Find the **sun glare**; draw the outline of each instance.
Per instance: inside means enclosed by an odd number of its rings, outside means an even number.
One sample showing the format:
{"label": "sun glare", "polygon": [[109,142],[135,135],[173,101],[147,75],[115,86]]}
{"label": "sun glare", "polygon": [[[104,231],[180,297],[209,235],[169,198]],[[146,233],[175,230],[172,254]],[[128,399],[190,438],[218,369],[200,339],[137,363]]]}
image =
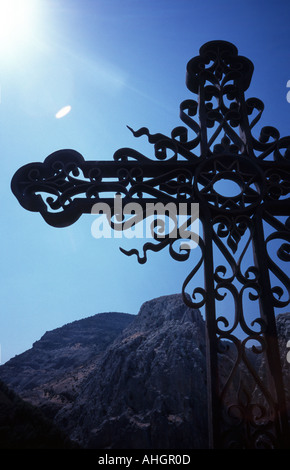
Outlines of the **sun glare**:
{"label": "sun glare", "polygon": [[9,52],[16,47],[20,47],[30,36],[33,32],[36,19],[36,6],[37,0],[0,0],[0,50],[1,54]]}

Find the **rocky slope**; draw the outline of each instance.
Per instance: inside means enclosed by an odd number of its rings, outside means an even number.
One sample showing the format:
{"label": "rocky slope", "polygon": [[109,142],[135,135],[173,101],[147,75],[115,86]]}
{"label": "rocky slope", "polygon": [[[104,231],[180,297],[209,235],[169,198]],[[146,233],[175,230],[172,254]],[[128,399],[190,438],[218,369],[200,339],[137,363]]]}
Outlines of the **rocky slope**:
{"label": "rocky slope", "polygon": [[45,333],[42,338],[34,343],[32,348],[15,357],[0,367],[0,379],[10,387],[24,399],[39,407],[51,418],[66,404],[74,401],[81,383],[96,366],[99,360],[106,349],[133,319],[133,315],[115,312],[109,312],[95,315],[91,317],[76,321]]}
{"label": "rocky slope", "polygon": [[79,447],[75,443],[71,442],[63,432],[57,428],[57,426],[44,416],[37,408],[23,400],[18,396],[4,384],[0,380],[0,449],[74,449]]}
{"label": "rocky slope", "polygon": [[[110,448],[126,449],[133,448],[158,449],[207,448],[207,412],[205,338],[205,324],[199,311],[187,308],[179,294],[154,299],[143,304],[138,315],[112,313],[100,314],[65,326],[47,333],[33,345],[32,349],[12,359],[0,368],[0,378],[8,384],[27,401],[40,407],[70,438],[84,447],[105,449]],[[281,345],[281,354],[284,370],[287,394],[290,388],[290,365],[286,360],[286,345],[290,335],[290,314],[279,315],[277,322]],[[234,362],[230,354],[222,363],[223,373],[227,377]]]}

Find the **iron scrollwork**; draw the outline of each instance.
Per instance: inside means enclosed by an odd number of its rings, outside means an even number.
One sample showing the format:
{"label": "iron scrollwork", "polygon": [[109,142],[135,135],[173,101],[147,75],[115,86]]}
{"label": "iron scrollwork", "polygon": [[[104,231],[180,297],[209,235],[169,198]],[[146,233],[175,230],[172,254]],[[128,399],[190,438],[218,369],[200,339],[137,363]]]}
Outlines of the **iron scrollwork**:
{"label": "iron scrollwork", "polygon": [[[184,125],[176,127],[169,136],[158,133],[152,134],[144,127],[136,131],[129,129],[136,138],[145,136],[154,147],[154,159],[150,158],[130,148],[117,149],[111,162],[98,161],[88,162],[77,152],[70,150],[57,151],[41,163],[31,163],[18,170],[12,180],[12,191],[25,209],[39,212],[50,225],[65,226],[75,222],[82,213],[89,213],[96,201],[104,201],[113,206],[109,193],[123,194],[124,202],[138,201],[143,208],[148,201],[198,203],[203,234],[199,239],[195,265],[184,281],[182,290],[185,303],[196,308],[205,307],[207,337],[210,445],[216,448],[234,447],[251,448],[285,447],[290,443],[274,309],[289,306],[290,288],[289,278],[278,262],[290,262],[290,137],[281,138],[278,130],[269,126],[262,127],[259,137],[254,136],[255,127],[261,118],[265,105],[257,98],[245,99],[245,92],[249,88],[254,68],[250,60],[239,55],[234,45],[224,41],[213,41],[201,46],[199,55],[187,63],[186,86],[198,98],[184,100],[180,106],[180,118]],[[135,249],[123,252],[128,255],[136,255],[140,263],[146,262],[148,251],[159,251],[167,247],[171,256],[178,261],[189,260],[190,250],[178,250],[174,244],[179,241],[166,236],[161,240],[145,243],[141,254]],[[188,289],[201,269],[204,273],[205,284]],[[228,182],[236,186],[236,194],[225,194],[223,190]],[[276,260],[268,247],[275,244]]]}

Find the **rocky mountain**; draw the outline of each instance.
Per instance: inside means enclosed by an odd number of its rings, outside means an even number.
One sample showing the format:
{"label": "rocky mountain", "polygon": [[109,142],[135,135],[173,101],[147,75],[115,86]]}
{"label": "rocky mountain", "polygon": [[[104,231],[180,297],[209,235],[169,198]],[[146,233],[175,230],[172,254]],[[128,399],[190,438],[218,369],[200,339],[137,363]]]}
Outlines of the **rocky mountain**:
{"label": "rocky mountain", "polygon": [[[47,333],[26,352],[12,359],[0,367],[0,378],[29,403],[35,405],[76,443],[85,448],[114,449],[172,449],[207,448],[207,410],[205,324],[200,312],[186,307],[180,294],[162,297],[145,302],[137,315],[117,313],[104,313],[69,324]],[[286,360],[286,343],[290,336],[290,314],[285,314],[278,317],[277,325],[281,340],[281,357],[285,358],[284,362],[285,380],[289,385],[290,365]],[[234,363],[229,354],[222,366],[226,377]]]}
{"label": "rocky mountain", "polygon": [[[56,421],[72,438],[91,448],[176,448],[205,447],[207,438],[207,423],[204,322],[199,311],[187,308],[179,294],[152,300],[143,304],[138,315],[133,321],[105,352],[98,367],[81,387],[81,392],[73,405],[64,408],[56,417]],[[86,405],[90,399],[90,408]]]}
{"label": "rocky mountain", "polygon": [[106,349],[133,319],[133,315],[115,312],[109,312],[100,314],[67,324],[62,327],[46,332],[40,340],[35,342],[32,348],[10,360],[0,368],[0,379],[27,401],[41,408],[51,419],[64,404],[73,402],[77,394],[77,390],[81,383],[96,366],[100,358]]}

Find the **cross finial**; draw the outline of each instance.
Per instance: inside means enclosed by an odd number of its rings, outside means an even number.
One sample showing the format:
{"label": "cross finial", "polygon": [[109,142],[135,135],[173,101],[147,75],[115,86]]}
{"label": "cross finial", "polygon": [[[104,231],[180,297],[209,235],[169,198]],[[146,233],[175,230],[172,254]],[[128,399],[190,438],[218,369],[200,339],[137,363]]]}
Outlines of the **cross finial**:
{"label": "cross finial", "polygon": [[231,79],[244,91],[249,87],[254,67],[252,62],[247,58],[238,55],[238,49],[234,45],[226,41],[218,40],[205,43],[199,50],[200,55],[193,58],[189,61],[187,65],[186,84],[190,91],[194,93],[198,93],[200,83],[207,80],[212,81],[213,85],[219,83],[226,75],[228,80]]}

